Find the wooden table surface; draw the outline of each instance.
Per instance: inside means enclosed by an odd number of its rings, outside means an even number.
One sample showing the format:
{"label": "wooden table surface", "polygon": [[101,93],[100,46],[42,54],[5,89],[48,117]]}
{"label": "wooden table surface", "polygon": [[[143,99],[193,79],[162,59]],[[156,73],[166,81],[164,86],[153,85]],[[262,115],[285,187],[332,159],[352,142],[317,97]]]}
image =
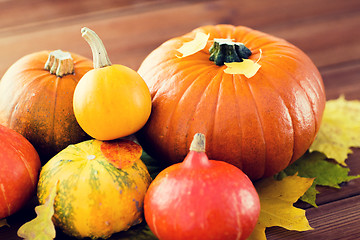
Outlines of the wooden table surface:
{"label": "wooden table surface", "polygon": [[[102,39],[113,63],[118,63],[137,69],[144,58],[155,48],[169,38],[181,35],[203,25],[223,23],[248,26],[286,39],[297,46],[310,56],[322,74],[326,90],[327,99],[334,99],[343,93],[347,99],[360,99],[360,0],[261,0],[239,1],[233,0],[190,1],[168,0],[100,0],[0,0],[0,77],[9,66],[22,56],[36,51],[61,49],[74,52],[91,58],[91,52],[87,44],[81,37],[80,28],[86,26],[95,30]],[[299,203],[306,211],[310,224],[316,230],[304,232],[289,231],[276,227],[270,228],[266,231],[268,239],[325,239],[329,240],[348,239],[360,239],[360,179],[342,185],[342,189],[321,188],[317,201],[319,208],[314,208]],[[15,235],[19,226],[34,217],[32,202],[21,211],[7,219],[10,227],[0,227],[0,240],[20,239]],[[354,148],[354,152],[347,161],[351,175],[360,174],[360,150]],[[60,233],[57,239],[69,239]]]}

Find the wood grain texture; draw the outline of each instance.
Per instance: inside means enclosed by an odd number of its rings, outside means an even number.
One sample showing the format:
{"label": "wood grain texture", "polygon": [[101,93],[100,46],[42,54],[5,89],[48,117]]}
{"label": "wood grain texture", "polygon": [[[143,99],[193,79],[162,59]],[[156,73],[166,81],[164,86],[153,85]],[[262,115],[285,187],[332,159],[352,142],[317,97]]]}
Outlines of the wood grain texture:
{"label": "wood grain texture", "polygon": [[[81,36],[80,29],[86,26],[97,32],[104,42],[112,62],[122,64],[137,69],[148,54],[163,42],[169,39],[186,33],[199,26],[210,24],[224,24],[243,25],[281,37],[294,44],[308,54],[320,71],[324,81],[327,99],[334,99],[344,94],[347,99],[360,99],[360,0],[254,0],[250,1],[230,0],[116,0],[76,0],[0,0],[0,78],[7,68],[22,56],[36,51],[61,49],[65,51],[71,51],[91,58],[91,50]],[[267,230],[268,239],[326,239],[330,240],[341,239],[360,239],[360,178],[341,185],[341,189],[321,188],[317,199],[318,209],[300,202],[295,205],[305,209],[311,225],[316,230],[305,232],[289,231],[275,227]],[[0,228],[0,239],[8,240],[21,239],[16,236],[17,228],[35,216],[34,209],[36,203],[35,199],[20,212],[7,219],[12,228],[4,227]],[[355,149],[347,161],[351,175],[360,174],[360,149]],[[71,239],[59,232],[56,239]]]}
{"label": "wood grain texture", "polygon": [[360,233],[358,229],[360,225],[360,219],[359,215],[360,209],[360,204],[358,204],[360,200],[360,196],[359,195],[322,205],[318,208],[307,209],[306,214],[309,219],[310,226],[314,227],[314,230],[304,232],[290,231],[277,227],[270,228],[266,231],[268,239],[275,240],[285,239],[298,240],[312,240],[316,239],[337,240],[351,240],[360,239]]}

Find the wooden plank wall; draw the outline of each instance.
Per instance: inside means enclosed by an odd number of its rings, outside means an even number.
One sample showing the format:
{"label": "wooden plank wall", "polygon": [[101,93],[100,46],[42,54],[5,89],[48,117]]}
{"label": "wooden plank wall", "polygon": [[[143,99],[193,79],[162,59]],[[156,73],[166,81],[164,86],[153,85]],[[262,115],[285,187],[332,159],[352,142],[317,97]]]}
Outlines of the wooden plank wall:
{"label": "wooden plank wall", "polygon": [[[136,69],[147,54],[161,43],[169,38],[183,34],[199,26],[208,24],[227,23],[237,25],[244,25],[282,37],[286,39],[299,47],[309,55],[320,69],[325,79],[328,75],[330,86],[337,76],[341,77],[343,72],[353,71],[353,75],[347,75],[352,86],[341,86],[350,98],[355,98],[360,89],[360,83],[354,83],[354,77],[359,71],[359,59],[360,45],[358,44],[360,36],[360,2],[356,0],[302,0],[293,1],[271,0],[238,1],[234,0],[190,1],[122,1],[106,0],[100,1],[42,0],[34,1],[19,0],[15,1],[0,1],[0,48],[4,57],[0,57],[0,74],[2,75],[9,65],[25,54],[45,49],[61,49],[76,52],[91,58],[90,50],[81,38],[80,29],[84,26],[94,29],[102,38],[113,62],[123,64]],[[335,92],[329,91],[327,97],[332,98],[337,97]],[[15,49],[11,47],[15,42],[18,47]]]}

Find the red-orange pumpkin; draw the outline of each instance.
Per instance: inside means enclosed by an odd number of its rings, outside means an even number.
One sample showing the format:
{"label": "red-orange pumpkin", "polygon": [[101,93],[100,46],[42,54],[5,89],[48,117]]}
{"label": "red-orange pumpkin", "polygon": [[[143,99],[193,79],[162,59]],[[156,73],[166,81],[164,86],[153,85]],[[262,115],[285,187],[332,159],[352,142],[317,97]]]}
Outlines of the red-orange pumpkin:
{"label": "red-orange pumpkin", "polygon": [[0,219],[11,215],[23,207],[33,195],[37,185],[39,172],[41,165],[38,154],[32,145],[20,134],[10,129],[0,125]]}
{"label": "red-orange pumpkin", "polygon": [[[197,132],[203,132],[207,137],[207,155],[212,159],[222,160],[238,166],[253,180],[272,175],[280,171],[297,159],[308,149],[318,132],[326,100],[322,79],[317,68],[306,54],[285,40],[243,26],[218,25],[201,27],[183,36],[170,39],[152,52],[143,62],[138,71],[150,88],[153,107],[149,121],[139,134],[138,137],[145,150],[156,157],[172,163],[180,162],[186,155],[193,135]],[[248,58],[254,61],[258,60],[261,67],[254,77],[248,78],[241,74],[224,74],[225,65],[219,66],[209,60],[210,56],[209,50],[215,38],[232,39],[245,45],[252,53]],[[207,46],[202,50],[188,57],[179,58],[177,50],[185,43],[194,39],[196,32],[202,32],[210,35]]]}
{"label": "red-orange pumpkin", "polygon": [[73,53],[69,54],[56,50],[50,55],[49,51],[36,52],[25,56],[18,60],[9,68],[0,81],[0,123],[18,132],[31,142],[40,155],[42,162],[46,162],[50,158],[70,144],[76,143],[89,138],[85,132],[81,129],[76,120],[72,109],[73,93],[78,82],[83,75],[92,68],[92,61],[86,58]]}

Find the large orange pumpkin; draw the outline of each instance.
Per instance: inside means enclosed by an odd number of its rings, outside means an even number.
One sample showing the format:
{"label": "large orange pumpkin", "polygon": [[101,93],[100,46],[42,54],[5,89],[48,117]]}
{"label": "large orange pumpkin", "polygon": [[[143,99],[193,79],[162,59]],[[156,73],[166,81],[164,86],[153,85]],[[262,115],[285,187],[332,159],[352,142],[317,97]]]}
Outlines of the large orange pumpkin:
{"label": "large orange pumpkin", "polygon": [[81,129],[76,120],[73,112],[72,103],[74,90],[80,78],[88,71],[92,68],[92,61],[84,57],[71,53],[66,53],[59,50],[53,52],[45,51],[36,52],[25,56],[16,61],[5,73],[0,82],[0,123],[18,132],[31,142],[40,155],[42,162],[45,162],[57,153],[70,144],[79,142],[88,138],[88,135]]}
{"label": "large orange pumpkin", "polygon": [[[218,25],[201,27],[183,36],[170,39],[152,52],[143,62],[138,71],[150,88],[153,107],[151,116],[148,122],[139,134],[138,137],[145,150],[152,155],[169,163],[179,162],[185,157],[193,136],[197,132],[203,132],[207,137],[207,153],[209,158],[226,161],[239,167],[253,180],[272,175],[280,171],[297,159],[308,149],[318,132],[326,100],[322,79],[316,67],[307,55],[298,48],[284,40],[243,26]],[[257,61],[262,66],[253,77],[248,78],[241,74],[228,74],[224,72],[225,67],[218,58],[211,62],[209,50],[214,42],[214,38],[227,39],[242,43],[251,51],[250,60]],[[206,48],[190,56],[179,58],[178,49],[185,43],[194,39],[197,31],[210,35]],[[222,55],[235,54],[224,51]]]}

